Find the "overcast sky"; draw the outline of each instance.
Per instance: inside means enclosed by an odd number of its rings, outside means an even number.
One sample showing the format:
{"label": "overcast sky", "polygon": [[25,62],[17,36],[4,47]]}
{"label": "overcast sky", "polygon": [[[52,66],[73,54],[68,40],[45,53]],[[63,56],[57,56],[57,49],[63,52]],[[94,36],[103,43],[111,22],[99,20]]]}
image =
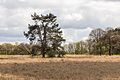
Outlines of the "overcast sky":
{"label": "overcast sky", "polygon": [[58,18],[58,21],[60,25],[59,27],[61,27],[63,31],[64,37],[67,41],[68,42],[72,42],[82,40],[88,39],[87,38],[91,30],[96,28],[100,28],[104,29],[107,27],[120,27],[120,1],[118,0],[0,0],[0,43],[5,42],[25,42],[29,40],[26,40],[23,34],[23,31],[27,31],[27,26],[31,21],[31,14],[34,14],[32,13],[36,12],[39,14],[43,13],[43,14],[47,13],[51,13],[55,14]]}

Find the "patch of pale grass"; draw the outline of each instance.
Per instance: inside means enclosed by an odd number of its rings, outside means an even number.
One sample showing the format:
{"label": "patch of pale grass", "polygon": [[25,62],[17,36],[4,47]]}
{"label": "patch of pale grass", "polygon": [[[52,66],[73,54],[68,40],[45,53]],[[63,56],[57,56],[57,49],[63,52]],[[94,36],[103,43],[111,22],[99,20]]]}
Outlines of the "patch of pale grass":
{"label": "patch of pale grass", "polygon": [[102,56],[84,55],[66,55],[65,58],[42,58],[38,57],[32,58],[28,55],[20,56],[22,55],[0,55],[0,80],[120,80],[120,56],[108,56],[104,55]]}
{"label": "patch of pale grass", "polygon": [[52,62],[67,61],[80,61],[95,62],[120,62],[120,56],[112,55],[114,56],[108,56],[104,55],[100,56],[88,55],[66,55],[65,58],[44,58],[38,57],[32,58],[31,56],[27,55],[0,55],[0,63],[19,63],[34,62]]}

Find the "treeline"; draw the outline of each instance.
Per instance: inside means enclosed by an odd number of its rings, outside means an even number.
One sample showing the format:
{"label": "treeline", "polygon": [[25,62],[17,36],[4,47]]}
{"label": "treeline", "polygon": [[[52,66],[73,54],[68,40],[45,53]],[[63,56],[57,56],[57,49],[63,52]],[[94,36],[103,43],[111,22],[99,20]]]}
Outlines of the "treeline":
{"label": "treeline", "polygon": [[[108,28],[104,30],[100,28],[98,28],[93,30],[92,30],[90,34],[89,33],[89,37],[86,41],[82,41],[71,43],[64,45],[64,49],[65,53],[63,54],[82,54],[97,55],[119,55],[120,53],[120,28],[114,28],[116,29],[110,28]],[[5,43],[0,45],[0,54],[13,55],[32,55],[41,54],[41,53],[40,49],[41,50],[39,45],[32,45],[25,43],[15,44]]]}
{"label": "treeline", "polygon": [[[0,44],[0,55],[32,55],[30,56],[43,55],[41,53],[41,49],[40,45],[36,44],[31,44],[33,45],[26,43],[21,43],[17,44],[19,43],[14,44],[8,43],[2,43],[4,44]],[[48,57],[54,57],[51,55],[57,55],[61,54],[62,56],[66,54],[67,53],[63,51],[62,53],[57,54],[53,52],[49,53],[47,53]]]}
{"label": "treeline", "polygon": [[80,41],[75,43],[71,43],[64,46],[65,47],[65,51],[70,54],[83,54],[98,55],[111,55],[115,54],[116,55],[120,54],[120,28],[114,28],[116,29],[110,28],[108,28],[104,30],[100,28],[98,28],[93,30],[92,30],[90,34],[89,33],[89,37],[88,40],[84,41]]}
{"label": "treeline", "polygon": [[[29,44],[26,43],[25,45],[24,43],[18,44],[4,43],[5,44],[1,44],[0,47],[0,54],[3,55],[28,55],[31,48]],[[27,51],[27,49],[28,49],[28,50]]]}

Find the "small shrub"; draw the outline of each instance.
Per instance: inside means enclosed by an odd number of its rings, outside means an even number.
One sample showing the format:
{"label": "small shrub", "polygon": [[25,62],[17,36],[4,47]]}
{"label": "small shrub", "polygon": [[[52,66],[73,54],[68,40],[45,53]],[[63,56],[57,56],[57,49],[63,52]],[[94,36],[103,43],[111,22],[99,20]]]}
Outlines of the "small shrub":
{"label": "small shrub", "polygon": [[47,52],[47,56],[50,57],[55,57],[55,54],[58,52],[51,50]]}
{"label": "small shrub", "polygon": [[64,51],[59,51],[58,53],[58,57],[62,57],[67,53]]}

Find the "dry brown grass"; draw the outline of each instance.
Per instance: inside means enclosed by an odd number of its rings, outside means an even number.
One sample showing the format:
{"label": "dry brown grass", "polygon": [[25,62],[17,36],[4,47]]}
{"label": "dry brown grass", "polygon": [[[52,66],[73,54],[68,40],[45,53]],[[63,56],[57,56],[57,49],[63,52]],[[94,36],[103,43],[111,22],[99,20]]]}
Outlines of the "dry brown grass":
{"label": "dry brown grass", "polygon": [[120,80],[120,56],[97,56],[79,55],[68,55],[64,58],[32,58],[29,56],[19,56],[21,55],[13,56],[14,55],[9,56],[5,56],[1,55],[0,58],[0,80]]}

